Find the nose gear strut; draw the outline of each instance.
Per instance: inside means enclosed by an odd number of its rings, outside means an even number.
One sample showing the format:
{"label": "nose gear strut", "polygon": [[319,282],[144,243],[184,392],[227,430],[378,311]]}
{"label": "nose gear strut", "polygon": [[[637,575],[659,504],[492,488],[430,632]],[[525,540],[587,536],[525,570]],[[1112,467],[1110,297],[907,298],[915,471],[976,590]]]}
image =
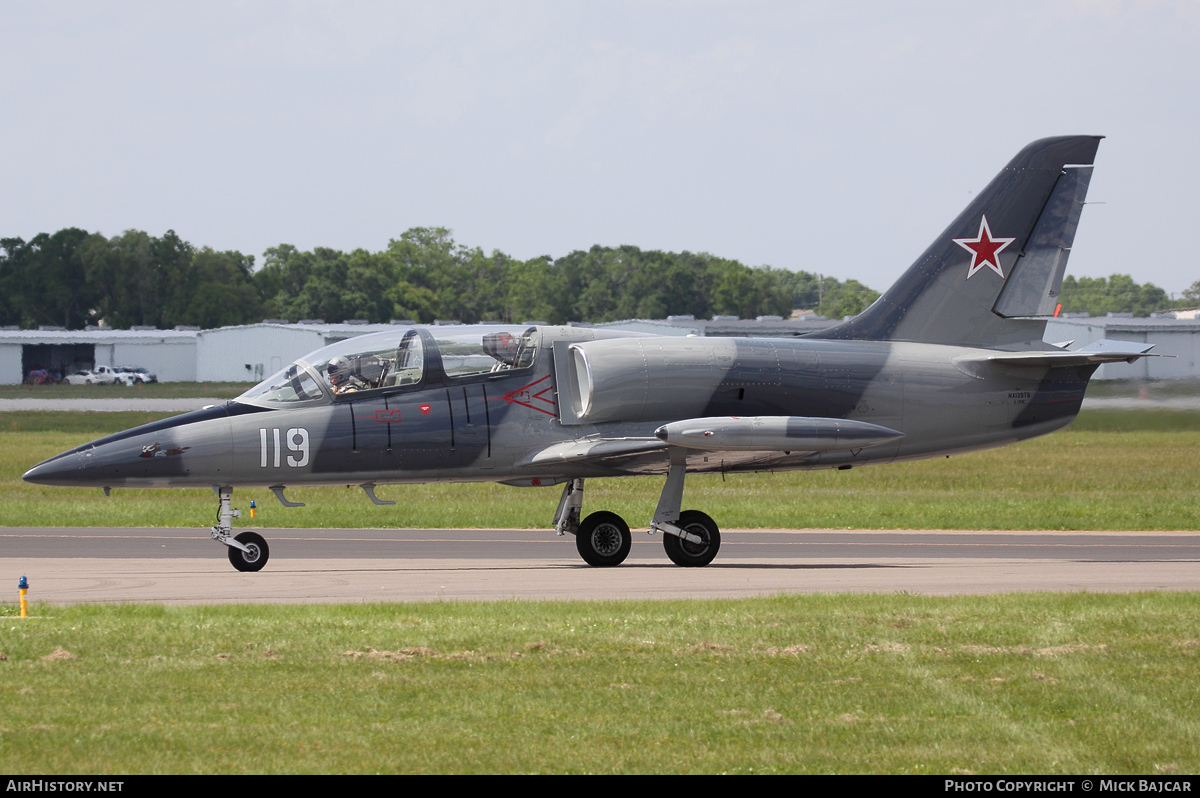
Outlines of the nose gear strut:
{"label": "nose gear strut", "polygon": [[269,548],[264,538],[253,532],[245,532],[233,537],[232,520],[241,517],[241,511],[231,507],[232,487],[213,488],[218,496],[217,524],[211,528],[211,535],[214,540],[228,547],[229,560],[236,570],[247,572],[260,571],[265,565],[269,557]]}

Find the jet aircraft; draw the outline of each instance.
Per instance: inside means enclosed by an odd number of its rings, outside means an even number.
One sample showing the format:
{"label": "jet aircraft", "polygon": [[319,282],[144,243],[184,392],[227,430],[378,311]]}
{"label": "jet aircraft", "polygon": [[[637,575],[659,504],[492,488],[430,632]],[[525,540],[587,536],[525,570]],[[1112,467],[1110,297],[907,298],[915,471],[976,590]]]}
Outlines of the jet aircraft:
{"label": "jet aircraft", "polygon": [[521,487],[564,485],[552,525],[559,534],[573,534],[582,559],[592,566],[618,566],[630,552],[632,537],[627,521],[609,510],[583,514],[584,483],[590,477],[667,475],[649,530],[660,535],[668,558],[680,566],[705,566],[717,555],[721,539],[718,523],[698,509],[682,509],[686,473],[839,469],[949,455],[1008,444],[1061,429],[1078,413],[1088,380],[1100,364],[1144,357],[1150,346],[1105,340],[1076,350],[1043,342],[1045,317],[1052,315],[1085,197],[1100,136],[1066,136],[1035,141],[1015,156],[884,295],[861,314],[827,330],[793,339],[678,338],[558,326],[411,327],[345,339],[297,360],[233,401],[117,433],[65,452],[28,470],[25,481],[55,485],[114,487],[212,487],[219,500],[213,535],[239,571],[258,571],[269,559],[268,543],[256,532],[234,533],[233,488],[270,488],[286,507],[285,486],[357,484],[376,505],[376,485],[433,481],[494,481]]}

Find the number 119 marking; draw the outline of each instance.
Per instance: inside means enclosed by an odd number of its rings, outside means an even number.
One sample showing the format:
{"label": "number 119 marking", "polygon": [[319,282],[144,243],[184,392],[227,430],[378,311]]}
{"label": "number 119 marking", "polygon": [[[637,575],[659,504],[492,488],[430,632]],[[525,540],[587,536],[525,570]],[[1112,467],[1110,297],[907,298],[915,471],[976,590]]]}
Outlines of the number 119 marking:
{"label": "number 119 marking", "polygon": [[[290,451],[299,453],[299,457],[289,454],[286,461],[290,467],[302,467],[308,464],[310,451],[309,434],[305,428],[291,428],[286,431],[284,438]],[[280,428],[272,428],[270,443],[268,437],[268,430],[260,427],[260,468],[268,468],[269,452],[272,456],[273,467],[277,468],[281,467],[281,453]]]}

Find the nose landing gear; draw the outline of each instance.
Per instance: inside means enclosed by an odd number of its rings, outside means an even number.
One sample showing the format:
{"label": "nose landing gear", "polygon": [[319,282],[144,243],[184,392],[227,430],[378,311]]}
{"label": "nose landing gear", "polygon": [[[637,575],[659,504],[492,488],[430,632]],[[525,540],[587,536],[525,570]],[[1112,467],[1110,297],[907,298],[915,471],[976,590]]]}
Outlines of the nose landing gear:
{"label": "nose landing gear", "polygon": [[234,538],[235,542],[241,544],[241,549],[231,545],[228,549],[228,557],[234,568],[243,572],[255,572],[261,570],[265,565],[269,556],[269,548],[264,538],[254,532],[243,532]]}
{"label": "nose landing gear", "polygon": [[234,568],[243,572],[255,572],[261,570],[267,563],[269,556],[269,548],[264,538],[253,532],[244,532],[234,537],[232,533],[232,519],[241,517],[240,510],[231,507],[232,487],[221,487],[216,489],[219,499],[217,515],[217,524],[211,528],[212,539],[228,547],[228,557]]}

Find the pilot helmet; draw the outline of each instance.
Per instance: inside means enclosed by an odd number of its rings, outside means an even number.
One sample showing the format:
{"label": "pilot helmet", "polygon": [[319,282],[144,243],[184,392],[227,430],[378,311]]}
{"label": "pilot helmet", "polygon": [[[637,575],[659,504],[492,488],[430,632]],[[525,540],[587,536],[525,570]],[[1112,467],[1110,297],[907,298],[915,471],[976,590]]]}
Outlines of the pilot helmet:
{"label": "pilot helmet", "polygon": [[331,384],[336,387],[341,385],[349,380],[351,375],[350,363],[348,359],[343,356],[335,356],[329,363],[327,367],[327,371],[329,378]]}

